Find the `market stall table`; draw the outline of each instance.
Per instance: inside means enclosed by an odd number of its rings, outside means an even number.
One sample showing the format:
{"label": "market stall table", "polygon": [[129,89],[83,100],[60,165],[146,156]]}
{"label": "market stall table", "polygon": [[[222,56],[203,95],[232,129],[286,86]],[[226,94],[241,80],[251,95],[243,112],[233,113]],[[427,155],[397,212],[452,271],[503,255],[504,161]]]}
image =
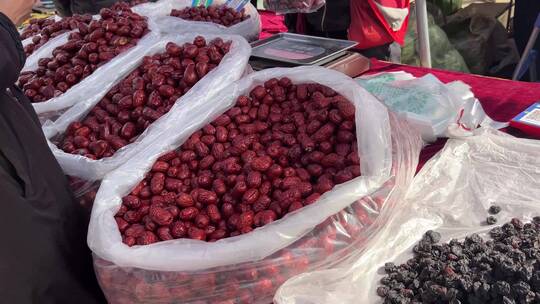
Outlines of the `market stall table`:
{"label": "market stall table", "polygon": [[[509,121],[517,115],[535,102],[540,100],[540,83],[536,83],[520,82],[450,71],[396,64],[372,59],[371,68],[366,74],[373,74],[385,72],[391,72],[402,71],[407,72],[417,77],[420,77],[430,73],[434,75],[444,83],[459,80],[471,86],[473,92],[482,105],[485,111],[492,119],[503,122]],[[441,139],[436,142],[424,148],[420,157],[419,169],[446,144],[446,139]],[[502,130],[517,137],[528,137],[527,135],[515,129],[507,128]]]}

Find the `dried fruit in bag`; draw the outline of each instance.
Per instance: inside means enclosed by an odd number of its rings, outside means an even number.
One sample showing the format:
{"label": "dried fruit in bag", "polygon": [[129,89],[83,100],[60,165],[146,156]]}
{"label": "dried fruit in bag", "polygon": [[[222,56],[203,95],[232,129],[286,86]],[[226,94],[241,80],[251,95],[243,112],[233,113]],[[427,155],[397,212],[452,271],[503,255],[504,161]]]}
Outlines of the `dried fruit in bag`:
{"label": "dried fruit in bag", "polygon": [[[144,57],[141,64],[116,85],[90,110],[88,115],[77,121],[73,121],[59,140],[58,146],[66,153],[79,154],[92,159],[100,159],[112,156],[116,151],[133,142],[155,121],[169,112],[176,102],[182,96],[205,75],[196,74],[194,68],[197,58],[186,67],[182,66],[182,61],[192,54],[187,54],[187,49],[194,49],[193,53],[213,48],[219,56],[218,64],[228,51],[230,42],[226,42],[218,38],[208,43],[203,37],[197,36],[193,42],[180,45],[170,42],[166,46],[164,52]],[[179,170],[179,166],[171,165],[165,159],[155,164],[153,170],[164,174],[168,174]],[[164,184],[167,190],[174,190],[180,186],[180,181],[174,181],[170,181]],[[204,152],[204,147],[200,146],[200,153]],[[203,164],[209,165],[207,158]],[[79,150],[88,147],[87,151]],[[195,46],[196,42],[200,47]]]}
{"label": "dried fruit in bag", "polygon": [[207,7],[203,6],[193,7],[187,7],[179,10],[174,8],[169,15],[180,18],[185,20],[196,21],[210,22],[228,27],[229,27],[244,21],[250,18],[250,16],[246,14],[245,9],[238,11],[225,5],[215,5]]}
{"label": "dried fruit in bag", "polygon": [[515,217],[508,223],[489,230],[489,241],[476,234],[472,234],[461,240],[452,239],[447,243],[439,243],[441,235],[429,230],[418,244],[414,246],[414,257],[401,265],[386,263],[384,269],[387,275],[381,279],[381,284],[377,289],[377,294],[384,299],[384,303],[524,303],[535,303],[540,301],[540,263],[538,259],[540,252],[540,221],[525,223]]}
{"label": "dried fruit in bag", "polygon": [[[300,102],[297,98],[298,86],[287,78],[267,80],[263,85],[254,87],[248,94],[238,97],[235,105],[212,122],[190,136],[178,150],[166,153],[155,162],[150,171],[136,189],[149,185],[151,193],[151,207],[164,208],[174,205],[179,211],[166,221],[149,218],[155,225],[148,226],[152,232],[158,227],[168,228],[175,232],[179,224],[170,227],[171,223],[182,222],[187,229],[181,233],[172,233],[172,238],[190,238],[200,240],[213,241],[246,233],[275,221],[292,212],[314,203],[319,196],[330,190],[336,185],[350,181],[361,174],[357,159],[345,157],[348,153],[358,153],[351,148],[356,146],[354,105],[338,94],[321,85],[308,84],[309,89]],[[311,117],[317,117],[319,123],[310,134],[304,124],[295,127],[294,121],[309,121]],[[332,111],[342,113],[338,125],[325,114]],[[140,207],[133,207],[127,196],[122,203],[128,211],[137,211]],[[351,124],[351,131],[339,129],[339,125],[346,121]],[[176,47],[169,46],[169,53],[181,53]],[[162,198],[165,194],[175,198],[166,203]],[[175,187],[165,181],[174,178]],[[124,238],[126,244],[132,244],[131,239]],[[168,172],[177,174],[166,179]],[[183,46],[183,50],[191,48],[192,44]],[[260,115],[262,109],[269,114]]]}
{"label": "dried fruit in bag", "polygon": [[[43,102],[63,94],[71,87],[77,84],[90,75],[97,69],[121,53],[136,45],[139,40],[149,31],[147,22],[145,18],[133,12],[128,8],[114,10],[105,8],[100,11],[100,19],[89,21],[87,17],[82,17],[80,22],[72,21],[72,27],[77,27],[78,31],[72,32],[66,43],[54,49],[50,57],[42,58],[38,61],[38,66],[36,70],[22,72],[19,78],[19,84],[28,98],[33,102]],[[44,31],[49,32],[46,27]]]}

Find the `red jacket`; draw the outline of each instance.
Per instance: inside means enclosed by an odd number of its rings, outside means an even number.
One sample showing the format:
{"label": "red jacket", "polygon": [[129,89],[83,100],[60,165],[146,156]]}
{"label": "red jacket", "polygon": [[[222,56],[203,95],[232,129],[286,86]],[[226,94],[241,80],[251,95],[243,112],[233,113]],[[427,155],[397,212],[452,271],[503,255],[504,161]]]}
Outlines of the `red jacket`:
{"label": "red jacket", "polygon": [[349,39],[359,42],[358,49],[365,49],[375,47],[396,41],[403,46],[408,22],[410,0],[350,0],[351,10],[351,23],[349,29]]}

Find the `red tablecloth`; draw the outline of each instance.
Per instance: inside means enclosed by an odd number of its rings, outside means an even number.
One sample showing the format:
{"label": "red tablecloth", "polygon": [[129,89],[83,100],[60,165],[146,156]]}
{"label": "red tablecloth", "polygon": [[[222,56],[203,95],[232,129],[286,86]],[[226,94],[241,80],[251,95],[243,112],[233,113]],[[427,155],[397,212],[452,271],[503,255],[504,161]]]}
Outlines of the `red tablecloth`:
{"label": "red tablecloth", "polygon": [[[374,60],[372,60],[372,67],[367,73],[375,73],[395,71],[404,71],[412,74],[418,77],[429,73],[433,74],[443,82],[449,82],[457,80],[461,80],[471,86],[473,92],[480,101],[486,113],[492,118],[498,121],[509,121],[518,114],[536,101],[540,101],[540,83],[535,83],[519,82],[502,79],[492,78],[449,71],[417,67],[395,64]],[[445,145],[446,140],[440,140],[424,148],[420,157],[419,168]],[[526,135],[516,130],[506,129],[507,132],[519,137],[527,137]]]}

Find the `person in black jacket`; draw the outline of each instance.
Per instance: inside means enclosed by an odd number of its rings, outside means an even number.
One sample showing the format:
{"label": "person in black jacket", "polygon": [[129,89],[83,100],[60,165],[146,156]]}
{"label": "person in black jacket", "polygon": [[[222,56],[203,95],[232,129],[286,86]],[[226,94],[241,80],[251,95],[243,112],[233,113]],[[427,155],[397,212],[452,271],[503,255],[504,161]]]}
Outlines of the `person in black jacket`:
{"label": "person in black jacket", "polygon": [[35,0],[0,0],[0,218],[0,303],[19,304],[83,304],[105,303],[105,299],[99,288],[93,271],[91,254],[86,244],[88,218],[81,206],[75,202],[69,188],[67,180],[48,146],[36,114],[29,101],[15,84],[25,63],[25,57],[19,35],[14,24],[22,21],[30,12]]}
{"label": "person in black jacket", "polygon": [[[513,21],[514,25],[514,38],[520,54],[522,55],[526,47],[535,24],[536,19],[540,11],[540,1],[536,0],[515,0],[515,12]],[[540,52],[540,36],[534,45],[534,49]],[[536,69],[537,73],[540,73],[540,58],[536,58]],[[526,72],[524,79],[528,79],[530,74]]]}
{"label": "person in black jacket", "polygon": [[[348,35],[347,35],[351,20],[350,13],[350,0],[333,0],[331,1],[326,1],[326,5],[315,12],[309,14],[305,14],[306,22],[305,34],[313,36],[324,37],[338,39],[347,39]],[[294,32],[296,28],[298,14],[287,14],[285,17],[285,21],[286,25],[290,31]]]}

